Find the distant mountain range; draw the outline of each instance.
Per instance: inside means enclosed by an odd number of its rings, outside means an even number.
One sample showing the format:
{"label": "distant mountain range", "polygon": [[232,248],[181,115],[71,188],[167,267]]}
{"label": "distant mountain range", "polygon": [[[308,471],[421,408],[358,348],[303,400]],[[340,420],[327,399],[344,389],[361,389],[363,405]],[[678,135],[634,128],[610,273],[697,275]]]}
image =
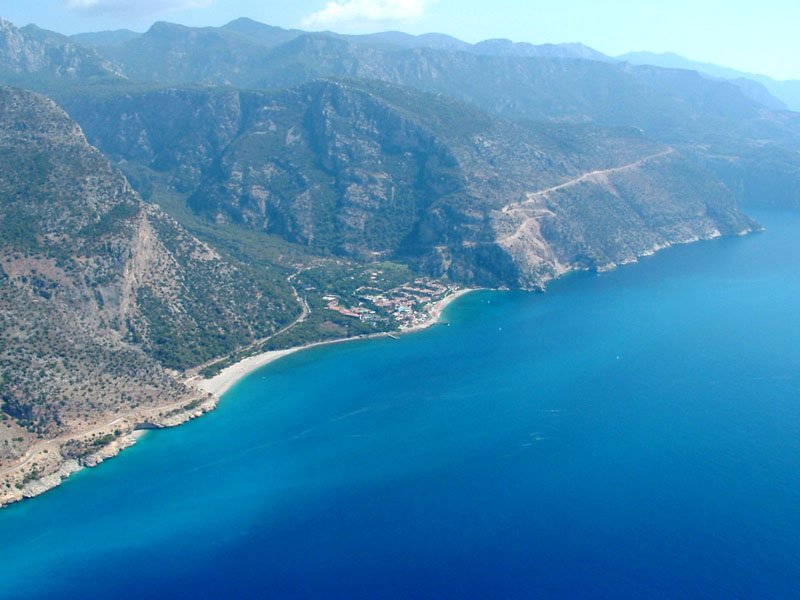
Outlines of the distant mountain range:
{"label": "distant mountain range", "polygon": [[[708,63],[694,61],[673,53],[634,52],[617,57],[618,59],[639,65],[646,64],[667,68],[693,70],[715,78],[729,80],[743,87],[748,86],[752,87],[752,82],[758,83],[787,108],[794,111],[800,111],[800,80],[776,80],[767,76],[742,72],[737,70]],[[771,108],[777,107],[768,105],[772,102],[768,98],[764,98],[764,104]]]}
{"label": "distant mountain range", "polygon": [[[116,66],[129,81],[167,86],[200,84],[257,89],[278,89],[325,77],[377,79],[457,98],[505,118],[567,123],[594,123],[605,127],[634,126],[650,138],[679,146],[717,174],[745,202],[800,204],[800,184],[792,155],[798,151],[798,116],[790,113],[756,81],[720,81],[692,71],[635,65],[612,60],[581,45],[536,46],[500,41],[469,45],[447,36],[432,34],[421,36],[392,33],[353,36],[285,30],[241,18],[221,28],[191,28],[159,22],[147,32],[115,46],[97,49],[103,59]],[[37,88],[46,93],[53,88]]]}
{"label": "distant mountain range", "polygon": [[[576,43],[534,45],[526,43],[516,43],[506,39],[491,39],[473,45],[448,35],[435,33],[416,35],[393,31],[359,35],[346,35],[328,31],[321,34],[354,43],[398,49],[425,48],[470,52],[477,54],[517,56],[567,57],[606,61],[612,59],[582,44]],[[222,38],[246,40],[263,47],[272,47],[310,33],[302,30],[288,30],[268,25],[246,18],[239,18],[221,27],[207,27],[199,29],[207,39]],[[178,32],[193,29],[165,22],[157,22],[147,33],[137,33],[126,29],[71,35],[74,41],[83,45],[97,47],[108,47],[119,46],[135,39],[172,29]]]}
{"label": "distant mountain range", "polygon": [[[745,94],[769,108],[777,110],[786,109],[800,111],[800,80],[781,81],[762,75],[748,73],[722,66],[694,61],[673,53],[634,52],[612,57],[579,43],[541,44],[516,43],[506,39],[485,40],[476,44],[470,44],[448,35],[432,33],[415,36],[400,32],[388,32],[360,35],[344,35],[331,32],[323,32],[328,36],[335,37],[353,43],[379,46],[398,49],[429,48],[473,53],[478,55],[563,58],[575,58],[606,62],[622,61],[637,65],[649,65],[672,69],[690,70],[719,79],[729,80],[741,88]],[[263,24],[247,18],[240,18],[222,27],[216,28],[203,28],[207,36],[238,35],[253,43],[266,47],[273,47],[309,33],[301,30],[288,30]],[[117,47],[153,32],[152,28],[145,34],[125,29],[73,35],[71,39],[82,45],[94,47]],[[169,27],[174,25],[157,23],[153,28]]]}

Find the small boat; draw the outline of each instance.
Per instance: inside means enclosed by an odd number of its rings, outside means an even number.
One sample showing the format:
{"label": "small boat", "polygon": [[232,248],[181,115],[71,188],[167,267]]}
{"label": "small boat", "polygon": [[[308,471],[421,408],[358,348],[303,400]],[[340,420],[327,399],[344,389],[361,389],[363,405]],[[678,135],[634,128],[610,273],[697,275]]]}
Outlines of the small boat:
{"label": "small boat", "polygon": [[397,335],[390,333],[387,334],[391,339],[398,340],[400,339]]}

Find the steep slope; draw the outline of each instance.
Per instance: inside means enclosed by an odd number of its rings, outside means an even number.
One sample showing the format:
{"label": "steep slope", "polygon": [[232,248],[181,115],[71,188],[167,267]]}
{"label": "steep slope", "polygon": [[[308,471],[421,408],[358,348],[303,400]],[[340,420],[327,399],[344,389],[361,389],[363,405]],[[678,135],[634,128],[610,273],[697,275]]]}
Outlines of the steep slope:
{"label": "steep slope", "polygon": [[[456,44],[450,39],[435,35],[415,37],[392,33],[352,36],[282,30],[244,19],[222,28],[195,29],[160,23],[138,38],[109,50],[109,56],[124,66],[131,79],[164,84],[219,84],[258,89],[282,88],[326,77],[370,78],[448,95],[509,119],[575,123],[590,122],[606,127],[629,126],[641,128],[647,136],[680,149],[714,171],[743,202],[800,205],[800,172],[791,166],[800,148],[800,115],[767,108],[783,108],[757,82],[715,80],[691,71],[615,63],[580,45],[543,45],[515,44],[506,40],[490,40],[473,46]],[[755,182],[776,181],[766,190],[757,188]]]}
{"label": "steep slope", "polygon": [[133,80],[151,82],[188,83],[192,82],[228,85],[246,85],[252,73],[262,67],[265,50],[262,46],[233,31],[215,28],[191,28],[164,22],[156,22],[146,33],[120,45],[103,48],[104,53],[116,62],[123,65],[125,73]]}
{"label": "steep slope", "polygon": [[492,39],[475,45],[442,43],[442,36],[411,36],[391,32],[361,36],[352,36],[284,30],[241,18],[221,28],[193,28],[158,22],[148,32],[110,51],[133,80],[171,84],[183,83],[228,84],[250,87],[279,88],[321,77],[368,77],[443,93],[468,101],[507,117],[543,120],[591,120],[608,124],[636,125],[660,134],[669,131],[673,136],[682,133],[681,122],[706,118],[750,118],[762,107],[747,98],[732,84],[710,80],[681,70],[615,64],[607,57],[579,44],[535,45]]}
{"label": "steep slope", "polygon": [[[299,307],[283,305],[242,269],[220,257],[213,249],[196,240],[156,207],[143,203],[123,178],[98,151],[88,145],[79,127],[49,100],[27,92],[0,87],[0,393],[0,475],[11,477],[0,493],[19,494],[26,484],[62,466],[61,458],[81,458],[114,443],[134,426],[147,422],[164,423],[205,402],[204,396],[187,387],[170,370],[195,365],[267,334],[290,320]],[[12,469],[28,449],[53,439],[48,454],[24,465],[28,471]]]}
{"label": "steep slope", "polygon": [[[534,126],[507,122],[447,98],[374,82],[326,80],[275,93],[198,90],[170,90],[71,101],[67,108],[85,128],[93,142],[144,181],[149,170],[186,194],[192,208],[214,220],[265,229],[320,252],[331,252],[361,259],[379,256],[407,261],[428,273],[470,283],[534,287],[569,268],[605,268],[670,243],[749,230],[753,224],[736,210],[732,195],[710,175],[667,147],[649,142],[633,129],[612,133],[590,126]],[[196,117],[164,126],[172,112]]]}
{"label": "steep slope", "polygon": [[707,134],[719,124],[758,119],[764,108],[748,99],[732,84],[710,80],[691,72],[569,58],[511,56],[442,51],[426,48],[398,51],[359,46],[321,34],[308,34],[274,48],[254,84],[258,87],[282,87],[318,77],[348,77],[373,78],[447,95],[469,102],[495,114],[515,119],[567,122],[595,122],[607,125],[638,126],[651,135],[670,141],[682,141],[692,137]]}
{"label": "steep slope", "polygon": [[0,77],[6,82],[17,80],[25,81],[34,76],[48,81],[103,80],[123,79],[122,71],[108,60],[101,57],[95,50],[87,48],[72,41],[66,37],[31,26],[21,29],[0,18]]}

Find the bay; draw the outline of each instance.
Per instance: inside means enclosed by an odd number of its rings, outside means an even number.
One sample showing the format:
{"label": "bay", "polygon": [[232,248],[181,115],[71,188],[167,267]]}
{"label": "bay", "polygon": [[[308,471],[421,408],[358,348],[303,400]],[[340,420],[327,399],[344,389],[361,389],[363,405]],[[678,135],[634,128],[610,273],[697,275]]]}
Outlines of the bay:
{"label": "bay", "polygon": [[275,598],[792,597],[800,588],[800,214],[766,210],[754,214],[768,228],[765,233],[674,248],[609,274],[576,274],[554,283],[546,294],[476,291],[447,308],[446,323],[399,340],[381,339],[323,347],[292,355],[253,373],[227,393],[216,412],[174,430],[149,433],[139,444],[98,468],[83,471],[52,492],[0,511],[0,598]]}

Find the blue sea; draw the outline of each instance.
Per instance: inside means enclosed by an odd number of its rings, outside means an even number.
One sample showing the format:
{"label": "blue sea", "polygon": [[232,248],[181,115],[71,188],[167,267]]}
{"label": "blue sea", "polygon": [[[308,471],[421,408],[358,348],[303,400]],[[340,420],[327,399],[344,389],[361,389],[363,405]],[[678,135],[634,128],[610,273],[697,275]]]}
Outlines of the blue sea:
{"label": "blue sea", "polygon": [[150,433],[135,447],[95,469],[82,471],[53,492],[0,511],[0,598],[291,598],[325,599],[606,598],[800,598],[800,213],[758,212],[766,233],[674,248],[609,274],[575,274],[553,284],[547,293],[476,292],[449,306],[445,323],[415,335],[329,346],[292,355],[250,375],[225,395],[217,411],[177,429]]}

